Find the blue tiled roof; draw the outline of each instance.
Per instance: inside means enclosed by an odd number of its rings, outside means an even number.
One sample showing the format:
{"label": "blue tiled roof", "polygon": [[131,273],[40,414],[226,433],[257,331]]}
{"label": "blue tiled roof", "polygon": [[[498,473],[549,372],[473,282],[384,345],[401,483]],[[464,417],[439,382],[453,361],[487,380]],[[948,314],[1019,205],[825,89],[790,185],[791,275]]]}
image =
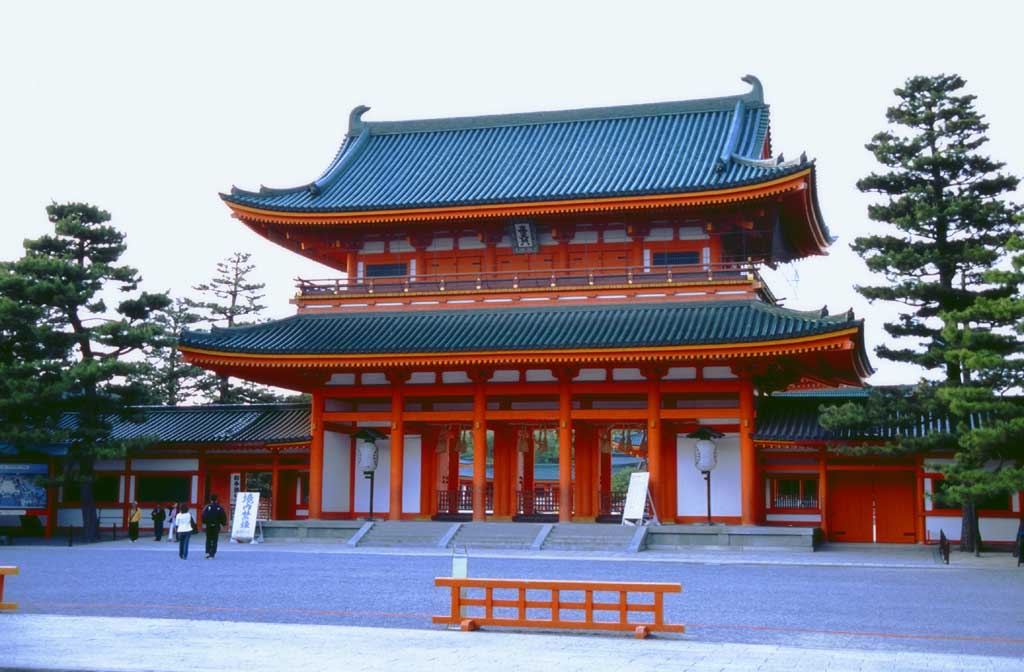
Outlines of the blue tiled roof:
{"label": "blue tiled roof", "polygon": [[[141,407],[142,419],[138,422],[114,419],[110,438],[121,440],[150,436],[160,443],[230,443],[234,444],[285,443],[308,441],[310,436],[310,404],[255,404],[251,405],[169,406],[155,406]],[[61,429],[72,429],[76,424],[75,414],[66,414],[59,423]]]}
{"label": "blue tiled roof", "polygon": [[770,114],[757,79],[747,76],[754,89],[746,95],[710,99],[590,109],[401,122],[371,122],[360,119],[368,108],[353,109],[348,133],[332,163],[318,180],[298,188],[250,191],[234,188],[222,198],[231,203],[282,212],[349,212],[679,193],[758,183],[796,172],[811,165],[805,158],[789,163],[764,159]]}
{"label": "blue tiled roof", "polygon": [[344,355],[348,354],[449,353],[538,350],[625,348],[738,343],[785,339],[833,332],[863,325],[848,312],[830,316],[824,311],[800,312],[752,300],[657,303],[418,311],[371,311],[351,313],[301,314],[273,322],[204,332],[183,332],[180,343],[184,348],[239,353]]}

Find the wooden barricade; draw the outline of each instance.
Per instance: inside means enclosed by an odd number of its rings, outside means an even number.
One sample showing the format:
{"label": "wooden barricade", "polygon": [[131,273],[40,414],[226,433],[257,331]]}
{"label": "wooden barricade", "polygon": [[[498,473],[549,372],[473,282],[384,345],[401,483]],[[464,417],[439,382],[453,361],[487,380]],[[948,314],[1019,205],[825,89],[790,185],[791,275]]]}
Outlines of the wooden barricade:
{"label": "wooden barricade", "polygon": [[7,603],[3,601],[3,593],[5,576],[11,576],[16,575],[20,572],[17,566],[0,566],[0,611],[10,610],[14,610],[18,607],[16,603]]}
{"label": "wooden barricade", "polygon": [[[632,583],[607,582],[437,577],[434,586],[451,588],[451,610],[448,616],[434,616],[432,620],[435,624],[460,625],[463,631],[475,630],[482,626],[617,631],[633,631],[637,638],[645,638],[653,631],[685,633],[685,625],[665,623],[663,614],[664,594],[682,592],[681,584],[640,582]],[[561,595],[566,592],[583,593],[583,601],[564,601]],[[500,599],[495,597],[494,590],[515,591],[515,599]],[[562,611],[582,611],[584,620],[562,618]],[[630,613],[651,613],[651,620],[639,621],[630,620]],[[548,599],[528,599],[528,591],[547,591]],[[645,602],[629,602],[629,595],[638,593],[650,597]],[[613,620],[599,620],[594,616],[601,612],[609,612],[618,616]],[[483,590],[483,597],[469,597],[463,592],[468,589]],[[483,615],[462,615],[472,608],[483,608]],[[528,610],[545,610],[547,618],[532,616]],[[615,596],[611,601],[595,600],[595,594]],[[496,614],[495,609],[514,610],[514,616]]]}

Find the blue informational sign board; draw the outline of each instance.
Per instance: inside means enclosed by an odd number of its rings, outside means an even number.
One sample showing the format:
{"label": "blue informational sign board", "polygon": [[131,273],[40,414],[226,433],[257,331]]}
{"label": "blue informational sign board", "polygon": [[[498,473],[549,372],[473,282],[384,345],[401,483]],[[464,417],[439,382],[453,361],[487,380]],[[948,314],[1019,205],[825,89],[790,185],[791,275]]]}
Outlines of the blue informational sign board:
{"label": "blue informational sign board", "polygon": [[44,464],[22,464],[0,464],[0,509],[45,509],[47,505],[47,492],[46,487],[38,483],[39,477],[48,475],[48,466]]}

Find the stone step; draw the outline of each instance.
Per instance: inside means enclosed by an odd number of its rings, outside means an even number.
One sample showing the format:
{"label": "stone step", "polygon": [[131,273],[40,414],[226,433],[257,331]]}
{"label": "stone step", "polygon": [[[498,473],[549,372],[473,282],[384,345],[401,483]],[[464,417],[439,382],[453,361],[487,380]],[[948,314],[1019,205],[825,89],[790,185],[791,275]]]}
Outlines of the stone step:
{"label": "stone step", "polygon": [[444,523],[412,521],[378,521],[359,542],[359,546],[396,547],[435,547],[451,526],[451,523]]}
{"label": "stone step", "polygon": [[457,534],[449,543],[449,547],[467,547],[470,551],[474,548],[490,548],[529,549],[542,526],[535,523],[517,523],[489,522],[487,523],[466,523],[461,526]]}

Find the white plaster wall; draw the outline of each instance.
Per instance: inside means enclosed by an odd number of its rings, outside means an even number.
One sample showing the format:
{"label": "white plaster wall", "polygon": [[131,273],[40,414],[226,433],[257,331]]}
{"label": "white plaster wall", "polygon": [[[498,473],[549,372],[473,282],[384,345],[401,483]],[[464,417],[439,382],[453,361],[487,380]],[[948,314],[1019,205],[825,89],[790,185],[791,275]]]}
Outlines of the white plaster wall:
{"label": "white plaster wall", "polygon": [[947,537],[951,539],[959,539],[961,528],[961,518],[958,516],[925,516],[926,539],[933,541],[937,541],[940,536],[940,532],[944,531]]}
{"label": "white plaster wall", "polygon": [[94,471],[124,471],[126,466],[126,461],[123,459],[105,459],[103,460],[97,460],[94,465]]}
{"label": "white plaster wall", "polygon": [[673,367],[668,370],[665,380],[679,380],[696,379],[696,367]]}
{"label": "white plaster wall", "polygon": [[362,373],[360,381],[362,385],[387,385],[388,381],[384,373]]}
{"label": "white plaster wall", "polygon": [[607,373],[605,369],[585,368],[580,370],[574,381],[586,382],[603,381],[607,378]]}
{"label": "white plaster wall", "polygon": [[[712,516],[741,516],[741,484],[739,442],[739,436],[734,433],[715,440],[718,450],[717,466],[711,473]],[[694,447],[696,440],[688,438],[683,435],[677,435],[677,496],[679,516],[706,516],[706,491],[704,477],[694,466]]]}
{"label": "white plaster wall", "polygon": [[[83,523],[82,516],[80,508],[60,508],[57,513],[57,525],[60,527],[82,527]],[[120,530],[123,519],[123,509],[119,508],[103,508],[98,510],[101,526],[108,528],[111,522],[116,522]]]}
{"label": "white plaster wall", "polygon": [[612,379],[618,381],[640,381],[645,379],[638,368],[614,368],[612,371]]}
{"label": "white plaster wall", "polygon": [[355,384],[355,374],[351,373],[336,373],[331,376],[326,385],[333,386],[349,386]]}
{"label": "white plaster wall", "polygon": [[981,536],[983,541],[1014,541],[1016,537],[1019,521],[1015,518],[986,518],[982,517],[979,522]]}
{"label": "white plaster wall", "polygon": [[198,459],[133,459],[132,464],[132,472],[138,472],[171,471],[198,471]]}
{"label": "white plaster wall", "polygon": [[519,382],[519,372],[515,370],[496,370],[491,377],[489,382]]}
{"label": "white plaster wall", "polygon": [[418,384],[432,384],[436,382],[436,374],[433,372],[414,372],[410,377],[408,382],[413,385]]}
{"label": "white plaster wall", "polygon": [[417,435],[405,436],[404,442],[403,461],[403,490],[402,505],[404,513],[420,513],[421,476],[422,450],[421,437]]}
{"label": "white plaster wall", "polygon": [[711,380],[736,379],[737,377],[732,371],[731,367],[725,366],[709,366],[703,368],[703,375],[705,379]]}
{"label": "white plaster wall", "polygon": [[442,382],[445,384],[464,384],[472,382],[465,371],[446,371],[442,373]]}
{"label": "white plaster wall", "polygon": [[324,431],[324,453],[322,479],[322,511],[327,512],[348,512],[350,496],[350,460],[352,440],[350,436],[339,432]]}
{"label": "white plaster wall", "polygon": [[533,369],[525,371],[525,377],[527,382],[554,382],[558,381],[549,369]]}

